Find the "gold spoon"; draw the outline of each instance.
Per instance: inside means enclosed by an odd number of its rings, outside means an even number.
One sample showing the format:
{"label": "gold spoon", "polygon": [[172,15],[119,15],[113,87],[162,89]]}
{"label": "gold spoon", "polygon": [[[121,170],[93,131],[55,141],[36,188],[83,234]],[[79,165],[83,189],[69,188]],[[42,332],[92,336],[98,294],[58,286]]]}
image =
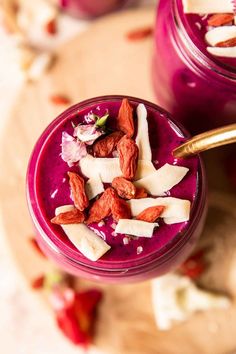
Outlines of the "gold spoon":
{"label": "gold spoon", "polygon": [[205,132],[194,137],[190,139],[183,144],[173,150],[174,157],[186,157],[200,153],[200,152],[208,150],[216,147],[234,143],[236,142],[236,124],[232,124],[226,126]]}

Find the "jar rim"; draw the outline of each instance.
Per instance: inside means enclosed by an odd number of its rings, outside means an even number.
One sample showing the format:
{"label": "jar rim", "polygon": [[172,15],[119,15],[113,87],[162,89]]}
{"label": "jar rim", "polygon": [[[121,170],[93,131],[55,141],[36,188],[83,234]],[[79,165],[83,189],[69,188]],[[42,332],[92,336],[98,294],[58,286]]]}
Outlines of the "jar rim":
{"label": "jar rim", "polygon": [[179,36],[184,44],[189,46],[190,52],[192,52],[194,56],[198,63],[214,72],[224,78],[236,81],[236,68],[229,68],[229,66],[222,62],[214,60],[214,58],[209,54],[205,54],[194,42],[189,34],[187,30],[188,24],[186,16],[182,10],[182,0],[172,0],[172,12],[176,26]]}
{"label": "jar rim", "polygon": [[[32,153],[28,167],[26,180],[27,184],[26,188],[28,205],[29,211],[35,226],[46,243],[57,255],[65,258],[76,266],[85,268],[97,272],[109,272],[110,274],[123,271],[127,268],[134,271],[142,267],[151,267],[153,263],[159,260],[161,264],[170,258],[173,252],[178,252],[188,241],[191,235],[191,231],[197,223],[201,216],[201,212],[204,207],[201,203],[202,197],[205,193],[205,180],[204,167],[201,159],[198,155],[199,163],[197,174],[197,188],[196,195],[192,204],[191,213],[194,217],[188,223],[182,231],[181,238],[176,234],[174,238],[159,250],[138,259],[123,261],[104,261],[98,265],[79,255],[78,251],[72,249],[59,239],[45,221],[45,217],[42,214],[37,202],[36,182],[37,168],[40,155],[40,151],[42,152],[47,141],[50,137],[60,124],[71,117],[80,110],[87,107],[91,104],[108,101],[114,101],[121,100],[126,97],[130,102],[143,103],[148,107],[158,111],[165,116],[175,131],[185,138],[189,138],[189,133],[183,128],[179,122],[175,122],[172,118],[169,113],[157,105],[145,100],[129,96],[117,95],[106,95],[88,99],[74,105],[63,112],[48,125],[39,138]],[[112,265],[112,270],[108,267]],[[34,171],[33,175],[30,171]]]}

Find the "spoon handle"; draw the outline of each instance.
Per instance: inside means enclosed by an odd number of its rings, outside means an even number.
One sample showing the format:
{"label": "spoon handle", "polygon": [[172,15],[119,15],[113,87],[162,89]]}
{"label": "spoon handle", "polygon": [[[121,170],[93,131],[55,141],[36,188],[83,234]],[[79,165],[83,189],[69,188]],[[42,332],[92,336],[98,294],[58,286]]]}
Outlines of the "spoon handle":
{"label": "spoon handle", "polygon": [[175,149],[173,151],[173,155],[176,157],[186,157],[200,153],[200,152],[208,150],[216,147],[234,143],[236,142],[236,124],[233,124],[205,132],[201,134],[197,135]]}

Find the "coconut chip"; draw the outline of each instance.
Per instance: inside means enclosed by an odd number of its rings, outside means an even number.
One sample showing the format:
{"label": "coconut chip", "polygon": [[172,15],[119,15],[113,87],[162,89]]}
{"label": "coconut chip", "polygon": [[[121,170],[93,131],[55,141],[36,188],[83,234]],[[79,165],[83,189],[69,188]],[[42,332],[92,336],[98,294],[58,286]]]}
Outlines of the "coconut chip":
{"label": "coconut chip", "polygon": [[131,235],[139,237],[146,237],[151,238],[153,235],[153,231],[155,227],[159,226],[158,223],[151,223],[138,220],[126,219],[120,219],[116,227],[115,232],[118,233]]}
{"label": "coconut chip", "polygon": [[[81,224],[76,224],[60,225],[69,239],[80,252],[86,257],[92,261],[96,261],[104,255],[111,247],[100,237],[96,233],[91,230],[84,224],[80,223]],[[61,213],[64,213],[73,209],[75,207],[71,205],[65,205],[60,207],[56,208],[55,213],[56,216]]]}

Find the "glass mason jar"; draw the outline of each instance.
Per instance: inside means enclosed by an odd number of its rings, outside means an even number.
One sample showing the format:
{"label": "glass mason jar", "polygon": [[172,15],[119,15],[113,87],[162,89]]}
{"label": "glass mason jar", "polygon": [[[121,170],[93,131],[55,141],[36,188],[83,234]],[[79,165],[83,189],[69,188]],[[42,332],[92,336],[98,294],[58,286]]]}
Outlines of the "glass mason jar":
{"label": "glass mason jar", "polygon": [[[54,178],[59,180],[56,185],[62,187],[62,181],[66,175],[69,168],[59,155],[61,131],[67,126],[71,126],[71,118],[86,115],[97,107],[101,110],[108,107],[112,117],[116,117],[122,100],[125,96],[104,96],[87,100],[73,106],[58,116],[44,131],[36,143],[29,162],[27,176],[27,198],[29,210],[36,232],[37,240],[44,253],[56,263],[62,269],[76,275],[90,279],[113,283],[120,283],[144,280],[164,274],[174,269],[188,256],[202,231],[207,208],[206,204],[206,179],[203,165],[199,156],[194,157],[187,161],[182,159],[182,164],[192,164],[194,170],[185,189],[187,196],[192,183],[195,197],[192,202],[190,220],[179,229],[179,224],[175,224],[170,239],[166,233],[164,240],[158,241],[159,245],[145,254],[139,254],[133,258],[126,255],[123,247],[121,254],[121,259],[114,260],[105,256],[94,263],[83,256],[69,241],[58,226],[50,223],[50,218],[46,214],[45,200],[49,199],[49,204],[52,208],[54,213],[55,207],[69,202],[62,196],[63,203],[52,205],[55,201],[55,192],[46,193],[46,197],[41,185],[46,189],[47,180]],[[179,143],[189,137],[188,133],[171,119],[170,115],[164,110],[155,104],[136,98],[128,97],[129,102],[135,107],[140,103],[144,103],[148,111],[149,123],[149,134],[154,158],[155,151],[152,146],[159,147],[158,143],[163,145],[163,152],[159,152],[158,158],[164,157],[164,150],[170,155],[168,162],[175,161],[171,153],[174,135]],[[162,127],[168,127],[172,134],[169,142],[164,134],[164,130],[161,138],[156,119]],[[48,163],[50,173],[43,178],[45,167]],[[177,190],[178,197],[187,198],[182,191]],[[56,164],[58,158],[60,164],[56,166],[53,174],[52,164]],[[60,165],[66,170],[60,175]],[[69,188],[66,183],[66,189],[67,196]],[[106,221],[105,227],[110,222]],[[167,162],[159,160],[163,164]]]}
{"label": "glass mason jar", "polygon": [[182,0],[160,0],[157,12],[155,31],[155,44],[153,65],[152,70],[154,83],[154,87],[158,103],[166,109],[191,132],[194,133],[209,129],[229,123],[234,123],[236,120],[236,68],[227,66],[209,54],[206,50],[205,46],[193,34],[183,11]]}
{"label": "glass mason jar", "polygon": [[80,18],[85,19],[97,17],[118,9],[124,5],[128,0],[59,0],[59,4],[62,9],[72,15]]}

